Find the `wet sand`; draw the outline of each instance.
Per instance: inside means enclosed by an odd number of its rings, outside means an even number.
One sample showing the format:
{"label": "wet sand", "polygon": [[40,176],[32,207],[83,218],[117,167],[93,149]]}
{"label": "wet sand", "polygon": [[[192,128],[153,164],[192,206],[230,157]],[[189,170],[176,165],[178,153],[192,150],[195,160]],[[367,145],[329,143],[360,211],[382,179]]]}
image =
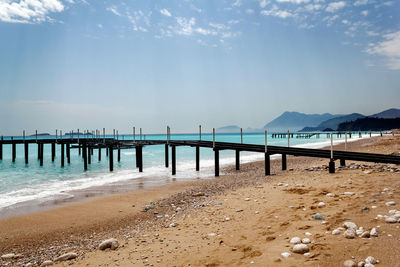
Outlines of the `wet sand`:
{"label": "wet sand", "polygon": [[[400,188],[398,172],[382,171],[376,168],[352,169],[338,170],[336,174],[329,174],[323,165],[327,165],[327,160],[288,157],[288,171],[280,171],[280,160],[272,161],[272,172],[276,175],[264,177],[263,161],[242,165],[241,171],[237,172],[229,168],[225,170],[226,175],[213,179],[184,182],[138,192],[104,197],[51,210],[0,220],[0,254],[10,253],[21,254],[21,258],[10,261],[1,261],[1,264],[33,263],[55,258],[64,252],[71,251],[78,253],[78,258],[67,264],[90,266],[106,265],[111,266],[140,266],[144,265],[165,266],[237,266],[255,265],[260,266],[296,266],[308,264],[314,266],[341,266],[344,260],[355,256],[357,260],[370,254],[382,261],[379,266],[392,266],[399,261],[399,229],[382,221],[375,221],[376,213],[387,214],[389,208],[384,205],[385,201],[393,200],[400,204],[397,193]],[[382,153],[398,153],[400,149],[400,138],[378,137],[350,144],[349,150]],[[367,229],[380,225],[380,237],[368,239],[357,238],[352,240],[344,239],[342,235],[332,236],[330,232],[341,225],[346,218],[353,221]],[[293,254],[288,239],[294,236],[304,237],[306,231],[313,233],[310,256]],[[117,238],[122,246],[116,251],[96,251],[99,241],[111,237]],[[328,223],[324,224],[310,217],[319,211]],[[365,206],[371,207],[370,198],[375,198],[377,207],[366,212],[360,209]],[[292,254],[287,260],[279,256],[284,250]],[[327,205],[321,209],[314,206],[323,200]],[[145,205],[152,205],[156,209],[143,212]],[[324,195],[330,191],[338,196],[330,199]],[[353,191],[356,195],[348,196],[340,195],[346,191]],[[380,194],[384,187],[390,187],[390,192]],[[277,186],[281,183],[289,186]],[[343,149],[341,144],[337,149]],[[160,213],[163,217],[158,219]]]}

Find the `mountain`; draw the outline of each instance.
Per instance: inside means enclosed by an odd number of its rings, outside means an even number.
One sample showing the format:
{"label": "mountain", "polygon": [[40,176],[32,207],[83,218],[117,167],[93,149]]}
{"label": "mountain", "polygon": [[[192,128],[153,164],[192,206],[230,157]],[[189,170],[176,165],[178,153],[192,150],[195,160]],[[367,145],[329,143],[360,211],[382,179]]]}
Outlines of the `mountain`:
{"label": "mountain", "polygon": [[368,116],[368,117],[379,118],[384,118],[388,119],[392,118],[396,118],[400,117],[400,109],[392,108],[387,110],[386,110],[379,113]]}
{"label": "mountain", "polygon": [[236,125],[231,125],[227,126],[225,126],[215,129],[218,131],[216,132],[225,133],[236,133],[240,132],[240,127]]}
{"label": "mountain", "polygon": [[310,127],[316,127],[321,123],[330,119],[338,117],[343,115],[333,115],[328,113],[320,114],[307,114],[296,112],[290,112],[286,111],[281,115],[264,126],[264,128],[270,131],[287,131],[288,129],[292,131],[296,131],[303,128],[307,126]]}
{"label": "mountain", "polygon": [[400,117],[396,118],[388,118],[390,119],[380,118],[367,117],[365,118],[357,119],[357,120],[349,122],[344,122],[340,124],[339,125],[337,130],[340,131],[356,131],[360,130],[363,131],[367,131],[371,130],[374,131],[387,130],[396,129],[400,128]]}
{"label": "mountain", "polygon": [[333,129],[337,129],[337,128],[340,123],[353,121],[360,118],[364,118],[365,116],[361,114],[357,113],[353,113],[351,114],[342,116],[330,119],[325,121],[321,123],[316,127],[306,127],[299,131],[303,132],[318,131],[323,131],[323,130],[328,128]]}

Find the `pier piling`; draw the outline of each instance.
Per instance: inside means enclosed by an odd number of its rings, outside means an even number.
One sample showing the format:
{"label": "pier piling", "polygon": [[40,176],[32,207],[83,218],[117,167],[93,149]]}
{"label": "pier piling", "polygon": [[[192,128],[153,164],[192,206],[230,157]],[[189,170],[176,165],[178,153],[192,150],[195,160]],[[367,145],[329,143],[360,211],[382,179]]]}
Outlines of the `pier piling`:
{"label": "pier piling", "polygon": [[98,150],[98,161],[101,161],[101,147],[99,147]]}
{"label": "pier piling", "polygon": [[0,146],[0,160],[3,160],[3,136],[1,137]]}
{"label": "pier piling", "polygon": [[40,143],[40,165],[42,168],[43,164],[43,157],[44,151],[43,153],[44,147],[44,143]]}
{"label": "pier piling", "polygon": [[29,150],[29,143],[25,142],[24,145],[24,152],[25,160],[25,164],[28,164],[29,158],[28,160]]}
{"label": "pier piling", "polygon": [[237,148],[235,151],[236,157],[236,170],[240,170],[240,152]]}
{"label": "pier piling", "polygon": [[196,146],[196,171],[199,171],[200,169],[200,147],[198,146]]}
{"label": "pier piling", "polygon": [[66,148],[67,162],[69,165],[71,163],[70,156],[70,143],[66,143]]}
{"label": "pier piling", "polygon": [[282,170],[287,170],[287,156],[286,154],[282,154]]}
{"label": "pier piling", "polygon": [[64,143],[60,143],[61,147],[61,167],[64,167]]}
{"label": "pier piling", "polygon": [[176,173],[176,146],[172,145],[171,148],[172,160],[171,165],[172,163],[172,175],[175,175]]}
{"label": "pier piling", "polygon": [[214,155],[215,161],[215,176],[218,177],[219,175],[219,151],[218,149],[214,149],[214,151],[215,157]]}
{"label": "pier piling", "polygon": [[91,148],[89,144],[87,147],[87,159],[89,166],[91,163]]}
{"label": "pier piling", "polygon": [[54,162],[55,158],[55,154],[56,146],[55,142],[52,142],[51,145],[51,154],[52,162]]}
{"label": "pier piling", "polygon": [[109,169],[111,173],[113,170],[113,148],[111,144],[108,149],[109,153]]}
{"label": "pier piling", "polygon": [[[14,142],[12,145],[12,162],[15,162],[16,158],[16,145]],[[13,136],[12,139],[13,141]]]}
{"label": "pier piling", "polygon": [[345,167],[346,166],[345,159],[340,159],[340,166]]}
{"label": "pier piling", "polygon": [[141,146],[139,146],[137,151],[139,152],[137,156],[138,158],[139,168],[139,172],[143,172],[143,155],[142,151],[143,147]]}
{"label": "pier piling", "polygon": [[168,144],[165,144],[165,167],[168,168],[169,166],[169,153]]}
{"label": "pier piling", "polygon": [[333,159],[331,159],[329,163],[329,173],[335,173],[335,163]]}
{"label": "pier piling", "polygon": [[264,153],[265,155],[265,175],[268,176],[270,175],[270,157],[269,153]]}

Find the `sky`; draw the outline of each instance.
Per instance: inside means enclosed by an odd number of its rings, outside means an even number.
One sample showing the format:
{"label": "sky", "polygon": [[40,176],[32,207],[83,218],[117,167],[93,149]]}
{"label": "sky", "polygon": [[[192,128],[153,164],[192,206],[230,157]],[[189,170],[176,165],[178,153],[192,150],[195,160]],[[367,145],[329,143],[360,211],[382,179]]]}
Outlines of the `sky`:
{"label": "sky", "polygon": [[0,0],[0,135],[19,134],[24,130],[32,134],[36,128],[40,132],[67,131],[79,129],[117,129],[121,132],[130,133],[133,126],[143,128],[144,133],[163,133],[169,124],[172,132],[196,132],[200,123],[205,131],[226,125],[259,128],[285,111],[342,114],[357,112],[369,115],[393,107],[399,108],[400,98],[400,1],[356,0],[352,1],[304,0],[118,0]]}

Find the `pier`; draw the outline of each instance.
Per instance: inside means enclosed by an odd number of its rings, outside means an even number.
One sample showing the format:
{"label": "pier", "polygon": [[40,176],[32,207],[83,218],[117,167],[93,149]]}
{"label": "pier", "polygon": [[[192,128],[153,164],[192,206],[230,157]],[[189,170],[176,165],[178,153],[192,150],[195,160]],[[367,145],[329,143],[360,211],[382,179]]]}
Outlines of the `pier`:
{"label": "pier", "polygon": [[[133,134],[133,140],[119,140],[118,131],[111,138],[106,136],[104,131],[102,137],[97,130],[95,135],[86,133],[82,139],[82,135],[78,133],[76,137],[73,132],[66,137],[47,138],[39,139],[37,136],[32,138],[25,138],[25,132],[23,138],[19,138],[9,137],[8,139],[0,138],[0,165],[3,158],[3,145],[11,145],[12,162],[15,162],[16,156],[16,144],[23,144],[25,164],[29,164],[29,145],[37,145],[38,151],[37,159],[42,167],[44,165],[43,158],[44,145],[51,146],[51,160],[54,162],[56,155],[56,146],[60,146],[60,168],[71,162],[71,149],[75,149],[79,151],[78,155],[83,158],[83,170],[87,171],[94,155],[94,150],[98,150],[98,160],[101,161],[101,150],[105,149],[109,164],[109,169],[112,173],[114,169],[114,151],[117,150],[117,160],[119,163],[121,156],[121,150],[131,149],[136,151],[136,168],[143,173],[143,146],[165,145],[165,167],[169,169],[170,163],[172,175],[176,175],[176,149],[183,146],[194,147],[196,157],[195,161],[196,171],[200,171],[200,148],[208,148],[214,151],[215,176],[219,176],[220,172],[219,153],[222,150],[230,150],[235,151],[235,164],[236,170],[240,170],[240,152],[247,152],[264,153],[265,163],[265,175],[270,175],[270,156],[275,155],[281,155],[282,160],[282,170],[287,170],[287,155],[329,159],[329,173],[335,173],[335,160],[339,160],[341,166],[345,166],[346,160],[367,162],[400,164],[400,156],[333,150],[333,144],[332,142],[333,134],[342,135],[346,135],[346,142],[347,140],[347,133],[329,133],[331,140],[331,150],[314,149],[290,147],[289,139],[295,136],[308,136],[318,134],[302,133],[299,134],[281,133],[272,134],[272,138],[282,138],[284,135],[288,140],[288,147],[267,145],[267,134],[265,134],[265,145],[244,144],[242,135],[241,138],[241,143],[221,142],[215,142],[215,129],[213,132],[213,141],[205,141],[201,140],[201,127],[200,130],[199,140],[170,140],[170,130],[168,126],[166,140],[143,140],[145,139],[141,131],[139,140],[136,140],[135,131]],[[171,149],[171,162],[169,159],[169,149]],[[347,148],[347,141],[345,147]]]}

